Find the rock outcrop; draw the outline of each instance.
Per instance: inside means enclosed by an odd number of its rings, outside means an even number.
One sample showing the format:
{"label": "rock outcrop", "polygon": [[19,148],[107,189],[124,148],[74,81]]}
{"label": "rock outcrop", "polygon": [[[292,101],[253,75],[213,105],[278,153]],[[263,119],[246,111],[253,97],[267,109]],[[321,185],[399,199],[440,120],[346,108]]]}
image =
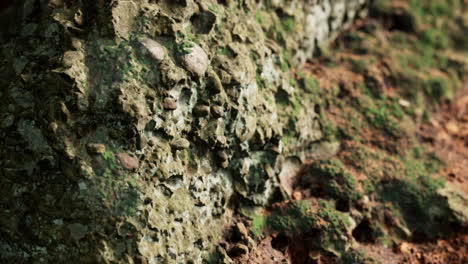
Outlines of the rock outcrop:
{"label": "rock outcrop", "polygon": [[266,205],[274,195],[280,194],[279,177],[295,166],[285,166],[293,155],[300,162],[304,159],[303,150],[313,148],[322,138],[319,111],[311,98],[303,98],[303,86],[290,81],[290,69],[310,59],[314,52],[365,11],[366,0],[288,1],[143,0],[125,1],[70,1],[54,0],[46,1],[24,0],[3,11],[2,19],[10,21],[1,25],[0,104],[0,213],[0,251],[5,262],[17,263],[201,263],[222,233],[222,227],[232,214],[233,204]]}

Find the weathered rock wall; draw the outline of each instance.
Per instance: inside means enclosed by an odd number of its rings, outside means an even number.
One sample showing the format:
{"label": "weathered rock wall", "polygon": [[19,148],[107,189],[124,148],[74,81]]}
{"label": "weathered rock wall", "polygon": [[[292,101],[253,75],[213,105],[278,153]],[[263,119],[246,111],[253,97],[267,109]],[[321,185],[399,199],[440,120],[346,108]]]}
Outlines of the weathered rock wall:
{"label": "weathered rock wall", "polygon": [[2,40],[0,72],[0,168],[0,210],[3,216],[0,220],[0,251],[6,262],[50,263],[200,263],[222,234],[222,227],[238,204],[265,206],[274,195],[288,194],[279,188],[280,176],[301,162],[302,150],[313,150],[323,137],[320,127],[319,109],[314,106],[314,96],[305,98],[303,90],[315,87],[290,81],[293,68],[311,57],[317,46],[324,44],[365,9],[366,0],[344,1],[215,1],[171,0],[149,1],[43,1],[25,0],[4,11]]}

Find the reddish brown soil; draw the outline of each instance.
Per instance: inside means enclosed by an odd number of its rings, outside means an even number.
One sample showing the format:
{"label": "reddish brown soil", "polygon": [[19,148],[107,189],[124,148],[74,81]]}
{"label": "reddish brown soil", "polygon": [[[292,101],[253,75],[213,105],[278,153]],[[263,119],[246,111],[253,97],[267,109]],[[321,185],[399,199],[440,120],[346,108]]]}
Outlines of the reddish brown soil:
{"label": "reddish brown soil", "polygon": [[[452,184],[466,192],[468,191],[468,83],[466,83],[464,89],[458,92],[452,102],[442,105],[439,111],[434,114],[429,123],[421,125],[421,138],[426,141],[429,147],[444,161],[446,165],[441,174]],[[468,263],[468,231],[466,228],[455,234],[451,234],[448,238],[426,243],[417,244],[405,243],[400,244],[397,248],[397,252],[405,257],[401,263],[420,264],[463,264]]]}
{"label": "reddish brown soil", "polygon": [[429,145],[447,165],[441,176],[445,176],[446,180],[458,186],[466,192],[468,191],[468,82],[463,90],[457,93],[453,102],[449,104],[442,105],[440,111],[434,114],[429,123],[422,126],[421,131],[422,139],[426,141]]}
{"label": "reddish brown soil", "polygon": [[468,239],[467,230],[463,230],[460,234],[454,234],[445,239],[441,239],[433,242],[420,243],[418,244],[405,242],[395,245],[393,249],[389,248],[384,248],[380,246],[370,245],[360,245],[359,248],[375,259],[380,261],[384,264],[462,264],[468,263]]}
{"label": "reddish brown soil", "polygon": [[464,230],[463,232],[451,235],[450,237],[432,242],[419,244],[403,243],[396,247],[396,251],[403,256],[403,260],[399,263],[420,264],[463,264],[468,263],[468,239],[467,230]]}

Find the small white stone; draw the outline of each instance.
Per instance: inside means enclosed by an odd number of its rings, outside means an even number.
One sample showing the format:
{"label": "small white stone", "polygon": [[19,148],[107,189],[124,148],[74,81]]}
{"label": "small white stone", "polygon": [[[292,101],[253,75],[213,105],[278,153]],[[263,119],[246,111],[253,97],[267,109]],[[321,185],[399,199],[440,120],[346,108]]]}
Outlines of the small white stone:
{"label": "small white stone", "polygon": [[151,39],[147,38],[143,38],[139,40],[142,45],[147,49],[151,56],[152,57],[158,61],[159,61],[163,60],[166,54],[165,50],[163,46],[157,42]]}
{"label": "small white stone", "polygon": [[398,103],[402,106],[407,108],[410,107],[410,102],[406,100],[402,99],[399,99]]}
{"label": "small white stone", "polygon": [[189,53],[183,55],[182,58],[184,64],[187,70],[198,75],[199,76],[203,76],[206,72],[208,68],[209,62],[208,56],[204,50],[198,45],[193,43],[193,47],[189,48]]}

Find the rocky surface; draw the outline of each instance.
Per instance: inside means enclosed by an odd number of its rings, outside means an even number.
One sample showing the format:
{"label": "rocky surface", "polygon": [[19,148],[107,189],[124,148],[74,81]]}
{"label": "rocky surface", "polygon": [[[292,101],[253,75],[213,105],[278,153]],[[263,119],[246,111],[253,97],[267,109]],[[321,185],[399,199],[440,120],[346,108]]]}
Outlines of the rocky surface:
{"label": "rocky surface", "polygon": [[[352,29],[345,32],[324,51],[305,65],[294,69],[294,80],[310,92],[325,117],[320,124],[323,137],[329,139],[310,149],[305,162],[289,156],[282,165],[288,173],[279,173],[280,184],[287,198],[265,207],[240,210],[219,246],[219,257],[228,256],[236,263],[290,263],[353,264],[464,263],[468,261],[467,250],[467,165],[468,145],[466,129],[468,102],[467,92],[468,40],[464,35],[468,32],[468,7],[465,1],[385,1],[373,1],[368,18],[356,21]],[[248,238],[237,228],[241,223],[250,230]]]}
{"label": "rocky surface", "polygon": [[[323,138],[320,108],[314,104],[314,96],[304,98],[303,87],[291,81],[291,68],[301,64],[344,27],[349,26],[366,4],[365,0],[293,1],[195,1],[191,0],[129,1],[46,1],[24,0],[3,11],[1,27],[0,103],[0,212],[4,217],[0,219],[0,249],[4,263],[198,263],[207,258],[222,234],[223,224],[231,219],[232,210],[240,205],[263,206],[282,193],[278,177],[295,166],[282,166],[292,160],[300,165]],[[236,250],[243,252],[249,249],[239,246]]]}

